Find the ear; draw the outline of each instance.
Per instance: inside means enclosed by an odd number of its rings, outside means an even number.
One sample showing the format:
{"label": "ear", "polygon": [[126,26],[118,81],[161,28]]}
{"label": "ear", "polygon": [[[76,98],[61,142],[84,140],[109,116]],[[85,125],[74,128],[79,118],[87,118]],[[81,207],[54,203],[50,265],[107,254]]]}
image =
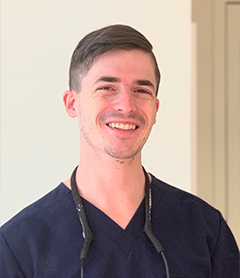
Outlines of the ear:
{"label": "ear", "polygon": [[75,104],[76,100],[76,93],[74,91],[70,91],[68,90],[64,92],[63,96],[63,100],[65,108],[66,111],[69,116],[73,118],[77,117],[77,115],[75,107],[76,103]]}
{"label": "ear", "polygon": [[160,110],[161,105],[161,101],[157,98],[156,99],[156,111],[157,113],[159,109]]}
{"label": "ear", "polygon": [[156,112],[154,124],[156,123],[157,112],[158,112],[161,106],[161,102],[157,97],[156,100]]}

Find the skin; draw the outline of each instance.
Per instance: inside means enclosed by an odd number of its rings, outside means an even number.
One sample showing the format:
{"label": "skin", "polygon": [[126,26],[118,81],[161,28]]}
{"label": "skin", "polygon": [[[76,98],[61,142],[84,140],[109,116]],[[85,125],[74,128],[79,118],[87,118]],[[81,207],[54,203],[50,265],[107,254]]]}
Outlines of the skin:
{"label": "skin", "polygon": [[[156,121],[156,116],[160,102],[156,97],[156,82],[154,72],[154,66],[150,56],[141,50],[114,50],[96,58],[91,68],[82,80],[81,92],[65,91],[63,98],[65,107],[69,116],[78,120],[80,135],[80,147],[81,153],[76,178],[79,191],[82,196],[105,213],[120,226],[125,229],[144,197],[144,189],[145,181],[141,161],[141,151]],[[71,189],[69,179],[64,184]]]}

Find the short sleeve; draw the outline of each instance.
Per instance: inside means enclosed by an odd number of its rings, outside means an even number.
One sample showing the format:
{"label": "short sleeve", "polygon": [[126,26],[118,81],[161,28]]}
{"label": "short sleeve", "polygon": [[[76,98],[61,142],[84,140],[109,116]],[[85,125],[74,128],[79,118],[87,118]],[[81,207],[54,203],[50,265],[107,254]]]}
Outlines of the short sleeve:
{"label": "short sleeve", "polygon": [[1,232],[0,234],[0,277],[17,278],[25,278],[25,277],[21,269],[21,268],[15,258],[6,241]]}

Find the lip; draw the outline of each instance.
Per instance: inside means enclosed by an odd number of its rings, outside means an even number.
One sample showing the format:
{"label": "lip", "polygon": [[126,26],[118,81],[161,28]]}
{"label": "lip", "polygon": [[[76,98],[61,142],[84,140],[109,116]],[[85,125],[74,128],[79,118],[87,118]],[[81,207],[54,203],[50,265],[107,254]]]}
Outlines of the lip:
{"label": "lip", "polygon": [[[123,120],[118,119],[120,120],[113,119],[115,120],[107,120],[109,121],[105,122],[105,126],[110,133],[109,134],[120,136],[122,137],[122,136],[124,137],[128,135],[136,133],[137,130],[138,132],[140,125],[140,124],[135,121]],[[124,127],[123,128],[114,126],[115,124],[124,125]],[[128,128],[131,126],[135,126],[137,128]],[[110,126],[112,125],[113,123],[113,126]]]}
{"label": "lip", "polygon": [[108,119],[108,122],[107,120],[106,125],[108,125],[112,123],[116,124],[117,123],[127,125],[125,124],[134,125],[138,127],[140,126],[139,122],[135,121],[126,120],[122,119],[112,119],[114,120]]}
{"label": "lip", "polygon": [[134,131],[138,129],[140,125],[138,125],[140,124],[135,122],[137,121],[122,120],[118,120],[114,119],[113,121],[109,120],[108,121],[106,124],[109,128],[116,130],[129,132],[130,131]]}
{"label": "lip", "polygon": [[138,126],[130,124],[114,123],[108,123],[110,124],[106,124],[111,128],[123,130],[129,131],[130,130],[135,130],[139,127]]}
{"label": "lip", "polygon": [[106,125],[107,133],[110,136],[114,136],[111,138],[118,138],[122,140],[133,138],[132,136],[135,134],[138,134],[138,128],[134,129],[129,129],[127,130],[123,129],[113,128],[109,126]]}
{"label": "lip", "polygon": [[135,125],[139,127],[142,125],[145,125],[146,121],[146,119],[138,113],[136,112],[128,113],[130,114],[126,115],[117,111],[111,111],[103,114],[99,115],[98,119],[99,123],[106,123],[104,124],[114,123]]}

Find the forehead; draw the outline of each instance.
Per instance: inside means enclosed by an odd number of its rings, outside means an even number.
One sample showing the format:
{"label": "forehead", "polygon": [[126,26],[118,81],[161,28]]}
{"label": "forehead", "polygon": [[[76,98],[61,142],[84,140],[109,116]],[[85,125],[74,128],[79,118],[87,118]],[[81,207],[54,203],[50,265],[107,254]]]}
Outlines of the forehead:
{"label": "forehead", "polygon": [[130,81],[132,78],[143,79],[149,79],[156,84],[155,75],[155,68],[153,60],[150,54],[138,49],[134,49],[132,50],[115,50],[107,52],[104,54],[95,58],[89,71],[85,77],[88,79],[90,77],[94,79],[98,79],[102,75],[108,75],[116,77],[125,79]]}

